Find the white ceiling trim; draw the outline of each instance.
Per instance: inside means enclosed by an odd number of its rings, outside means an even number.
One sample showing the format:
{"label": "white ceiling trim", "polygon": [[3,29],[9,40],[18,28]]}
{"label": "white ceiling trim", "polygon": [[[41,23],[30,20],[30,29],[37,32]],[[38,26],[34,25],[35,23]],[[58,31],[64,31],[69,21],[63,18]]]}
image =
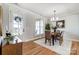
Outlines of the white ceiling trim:
{"label": "white ceiling trim", "polygon": [[[45,17],[49,17],[53,16],[53,12],[54,8],[57,12],[55,13],[58,15],[62,15],[65,14],[63,15],[67,14],[65,15],[70,14],[74,14],[75,12],[75,14],[78,13],[79,13],[78,11],[79,9],[78,7],[79,5],[78,3],[36,3],[38,4],[34,3],[26,3],[24,4],[18,4],[20,7],[26,9],[30,11],[38,14]],[[76,11],[77,11],[78,12],[76,12]]]}
{"label": "white ceiling trim", "polygon": [[[7,4],[12,7],[11,8],[17,8],[17,10],[23,11],[21,13],[23,12],[23,14],[26,14],[28,11],[30,14],[36,15],[38,17],[42,18],[43,17],[43,18],[47,18],[35,12],[28,10],[18,5],[18,4]],[[15,11],[16,12],[16,11]],[[17,12],[18,13],[18,12]],[[19,12],[20,13],[20,12]]]}

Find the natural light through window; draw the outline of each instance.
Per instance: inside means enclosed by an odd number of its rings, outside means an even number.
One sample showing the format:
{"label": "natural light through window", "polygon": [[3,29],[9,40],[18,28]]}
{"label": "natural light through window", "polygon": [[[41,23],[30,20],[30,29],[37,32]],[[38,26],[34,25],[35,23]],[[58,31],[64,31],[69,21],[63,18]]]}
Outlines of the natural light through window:
{"label": "natural light through window", "polygon": [[14,27],[13,31],[13,35],[21,35],[23,32],[23,23],[22,18],[20,21],[19,18],[16,19],[18,20],[13,20],[13,29]]}
{"label": "natural light through window", "polygon": [[45,33],[44,32],[43,28],[44,30],[43,20],[37,20],[35,26],[36,26],[35,30],[37,36],[38,35]]}

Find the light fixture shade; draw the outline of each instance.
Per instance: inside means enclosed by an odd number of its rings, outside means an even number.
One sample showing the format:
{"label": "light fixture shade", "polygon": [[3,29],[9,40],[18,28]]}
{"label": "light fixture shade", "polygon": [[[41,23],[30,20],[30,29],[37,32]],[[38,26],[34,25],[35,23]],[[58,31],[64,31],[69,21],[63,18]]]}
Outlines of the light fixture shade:
{"label": "light fixture shade", "polygon": [[51,19],[51,21],[55,21],[59,20],[59,17],[54,18],[53,16]]}
{"label": "light fixture shade", "polygon": [[57,21],[59,19],[56,15],[56,10],[54,10],[54,13],[52,18],[51,16],[51,21]]}

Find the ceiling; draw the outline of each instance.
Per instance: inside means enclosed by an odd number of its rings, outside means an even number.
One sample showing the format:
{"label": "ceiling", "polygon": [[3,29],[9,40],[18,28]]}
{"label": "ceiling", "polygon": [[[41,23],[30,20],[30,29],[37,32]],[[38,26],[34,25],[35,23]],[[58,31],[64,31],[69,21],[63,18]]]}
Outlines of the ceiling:
{"label": "ceiling", "polygon": [[66,14],[75,13],[79,13],[79,7],[78,9],[79,3],[19,3],[18,5],[22,8],[24,8],[36,13],[46,17],[51,17],[53,14],[53,10],[56,10],[56,14],[58,15],[62,15],[61,14],[63,15]]}

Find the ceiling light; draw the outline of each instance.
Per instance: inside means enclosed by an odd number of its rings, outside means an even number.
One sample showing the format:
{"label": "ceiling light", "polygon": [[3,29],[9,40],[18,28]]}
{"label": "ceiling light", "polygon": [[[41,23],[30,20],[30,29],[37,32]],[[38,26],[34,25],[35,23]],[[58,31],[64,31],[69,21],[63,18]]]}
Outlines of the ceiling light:
{"label": "ceiling light", "polygon": [[59,19],[56,15],[56,10],[54,10],[54,13],[52,18],[51,16],[51,21],[57,21]]}

